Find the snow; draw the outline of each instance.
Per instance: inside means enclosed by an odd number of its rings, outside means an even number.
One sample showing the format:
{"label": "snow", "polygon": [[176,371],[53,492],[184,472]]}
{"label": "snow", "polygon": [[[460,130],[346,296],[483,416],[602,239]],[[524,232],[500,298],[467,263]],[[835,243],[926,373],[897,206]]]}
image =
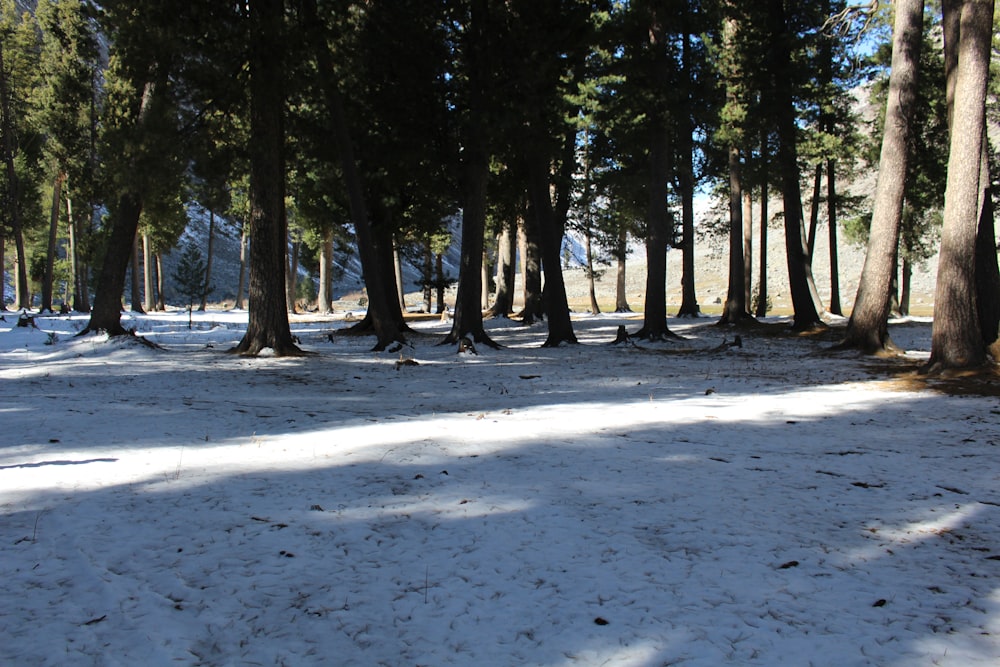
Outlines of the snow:
{"label": "snow", "polygon": [[[610,347],[618,324],[639,325],[616,316],[576,316],[573,327],[585,345],[541,349],[545,328],[487,322],[501,349],[458,355],[453,346],[436,346],[449,326],[438,319],[415,323],[413,346],[394,353],[369,352],[373,339],[326,335],[343,323],[295,316],[292,329],[313,356],[244,358],[223,353],[242,337],[246,312],[199,312],[190,331],[183,311],[123,319],[162,350],[102,337],[73,338],[87,321],[79,316],[37,317],[38,329],[16,327],[16,313],[0,323],[0,632],[0,665],[611,665],[633,667],[740,665],[996,665],[1000,659],[1000,409],[994,396],[950,395],[908,380],[892,363],[825,351],[827,341],[743,332],[743,347],[720,346],[727,334],[707,320],[670,322],[684,342]],[[894,322],[891,332],[915,360],[926,356],[930,334],[927,320]]]}

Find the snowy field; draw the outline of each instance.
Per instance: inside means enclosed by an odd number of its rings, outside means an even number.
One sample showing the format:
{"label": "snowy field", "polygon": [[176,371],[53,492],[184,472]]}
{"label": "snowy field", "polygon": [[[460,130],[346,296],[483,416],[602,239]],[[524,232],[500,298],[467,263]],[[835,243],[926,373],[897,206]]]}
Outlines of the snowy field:
{"label": "snowy field", "polygon": [[[830,341],[745,332],[742,347],[722,347],[725,333],[711,319],[670,323],[687,340],[655,346],[611,346],[620,317],[582,317],[573,323],[584,345],[541,350],[546,329],[487,323],[502,349],[461,355],[437,344],[449,325],[426,321],[402,353],[370,353],[373,338],[327,337],[337,323],[297,317],[292,326],[309,358],[241,358],[223,353],[241,338],[246,313],[197,313],[193,330],[179,312],[124,320],[160,348],[71,336],[86,323],[79,317],[36,318],[38,329],[17,327],[14,313],[0,327],[0,665],[170,665],[547,666],[996,666],[1000,661],[1000,401],[994,396],[947,394],[897,376],[906,364],[826,353]],[[925,320],[894,323],[892,336],[918,359],[927,355],[931,329]]]}

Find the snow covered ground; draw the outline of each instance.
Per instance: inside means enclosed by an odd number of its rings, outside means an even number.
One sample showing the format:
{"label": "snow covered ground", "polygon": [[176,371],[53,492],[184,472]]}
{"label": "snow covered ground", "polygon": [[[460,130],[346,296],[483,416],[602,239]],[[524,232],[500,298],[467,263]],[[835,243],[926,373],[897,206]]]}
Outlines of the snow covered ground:
{"label": "snow covered ground", "polygon": [[[581,317],[573,323],[584,345],[541,350],[545,329],[487,323],[504,349],[465,356],[437,344],[449,325],[427,320],[404,353],[370,353],[371,338],[326,337],[338,323],[296,318],[292,328],[314,357],[245,359],[223,353],[241,338],[246,313],[197,313],[194,329],[181,312],[125,319],[161,349],[71,335],[86,323],[78,317],[37,317],[38,329],[17,327],[12,313],[0,327],[0,665],[332,665],[619,666],[810,665],[963,666],[1000,664],[1000,404],[995,397],[945,394],[893,376],[893,363],[825,353],[825,340],[743,333],[743,347],[727,347],[712,320],[670,322],[687,340],[653,347],[611,346],[620,317]],[[919,359],[930,346],[928,322],[895,323],[893,336]]]}

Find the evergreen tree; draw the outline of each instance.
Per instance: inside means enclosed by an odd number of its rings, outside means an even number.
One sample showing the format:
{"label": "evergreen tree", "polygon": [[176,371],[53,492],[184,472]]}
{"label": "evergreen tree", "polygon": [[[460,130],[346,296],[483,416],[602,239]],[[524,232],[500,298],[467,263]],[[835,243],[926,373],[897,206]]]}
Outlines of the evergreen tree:
{"label": "evergreen tree", "polygon": [[177,290],[184,298],[189,314],[189,329],[192,328],[193,308],[195,302],[203,298],[207,294],[214,290],[206,280],[206,265],[201,252],[197,245],[193,243],[187,243],[180,257],[173,275]]}

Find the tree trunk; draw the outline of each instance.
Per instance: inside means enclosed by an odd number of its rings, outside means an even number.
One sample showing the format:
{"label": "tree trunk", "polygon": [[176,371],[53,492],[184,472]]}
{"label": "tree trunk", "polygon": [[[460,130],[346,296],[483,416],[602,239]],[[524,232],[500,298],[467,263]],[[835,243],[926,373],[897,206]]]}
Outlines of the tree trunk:
{"label": "tree trunk", "polygon": [[392,239],[393,265],[397,299],[401,312],[405,312],[406,308],[405,299],[405,290],[403,280],[403,273],[401,257],[398,244],[395,238]]}
{"label": "tree trunk", "polygon": [[506,223],[498,235],[497,272],[497,289],[495,299],[492,307],[486,315],[493,318],[508,318],[513,311],[513,300],[516,264],[517,225],[512,223]]}
{"label": "tree trunk", "polygon": [[155,265],[153,261],[153,255],[149,233],[143,232],[142,237],[142,249],[144,272],[144,307],[147,312],[154,312],[156,308],[154,285],[155,273]]}
{"label": "tree trunk", "polygon": [[3,150],[7,179],[9,210],[8,214],[11,224],[11,230],[15,243],[15,309],[30,308],[25,250],[24,246],[22,213],[20,203],[19,182],[15,164],[16,150],[10,94],[4,59],[4,45],[0,43],[0,114],[2,118]]}
{"label": "tree trunk", "polygon": [[333,56],[321,31],[315,0],[302,0],[304,29],[311,42],[318,61],[324,98],[330,114],[331,129],[336,143],[348,197],[350,217],[354,226],[365,283],[368,294],[368,309],[365,326],[373,327],[377,339],[373,350],[381,351],[393,342],[405,340],[398,324],[402,317],[380,265],[378,242],[364,194],[364,186],[355,155],[351,132],[335,73]]}
{"label": "tree trunk", "polygon": [[911,286],[912,284],[912,263],[907,257],[903,257],[901,265],[900,291],[898,309],[901,316],[908,316],[910,312]]}
{"label": "tree trunk", "polygon": [[622,227],[619,230],[618,241],[615,254],[616,258],[616,299],[615,312],[620,313],[628,313],[632,312],[627,300],[626,261],[628,252],[627,243],[628,234],[626,228]]}
{"label": "tree trunk", "polygon": [[[975,269],[977,298],[980,322],[984,343],[988,347],[993,346],[1000,335],[1000,265],[998,265],[998,249],[995,232],[994,209],[988,158],[988,141],[984,134],[983,148],[981,158],[980,191],[980,210],[976,248],[976,265]],[[999,360],[998,354],[994,353],[994,357]]]}
{"label": "tree trunk", "polygon": [[812,275],[804,231],[797,148],[797,122],[791,87],[791,35],[787,25],[783,0],[770,0],[769,15],[772,33],[774,55],[772,71],[778,145],[776,158],[782,185],[786,253],[789,283],[793,307],[793,329],[800,331],[812,329],[821,325],[819,301]]}
{"label": "tree trunk", "polygon": [[524,307],[519,315],[525,325],[529,325],[545,317],[545,311],[542,292],[542,262],[540,236],[540,225],[537,212],[530,206],[524,218],[523,231],[523,244],[524,248],[522,254],[524,298]]}
{"label": "tree trunk", "polygon": [[815,168],[813,192],[810,211],[810,221],[807,240],[808,256],[811,263],[815,250],[815,243],[818,229],[818,225],[820,205],[820,198],[823,170],[823,162],[818,162]]}
{"label": "tree trunk", "polygon": [[485,311],[489,308],[490,286],[490,272],[488,252],[484,249],[482,256],[481,267],[481,297],[480,301],[482,310]]}
{"label": "tree trunk", "polygon": [[166,312],[165,295],[165,291],[163,261],[162,253],[154,252],[155,271],[156,293],[157,306],[156,310],[162,312]]}
{"label": "tree trunk", "polygon": [[0,234],[0,312],[7,311],[5,298],[6,290],[6,283],[5,281],[6,271],[2,269],[6,266],[5,247],[5,240],[3,234]]}
{"label": "tree trunk", "polygon": [[857,294],[844,339],[838,346],[856,348],[868,354],[894,348],[888,333],[888,318],[891,312],[892,286],[898,250],[907,160],[907,142],[910,131],[909,122],[916,93],[923,20],[923,0],[900,0],[896,6],[889,94],[886,105],[886,116],[868,247]]}
{"label": "tree trunk", "polygon": [[54,272],[58,239],[59,215],[62,197],[62,187],[67,175],[60,169],[53,181],[53,189],[50,213],[50,220],[48,240],[46,255],[45,272],[42,284],[42,298],[40,308],[41,312],[53,312]]}
{"label": "tree trunk", "polygon": [[544,297],[545,309],[548,325],[548,336],[542,347],[556,347],[563,343],[574,344],[578,342],[573,331],[562,269],[561,251],[564,226],[553,209],[550,194],[550,176],[547,157],[542,155],[533,155],[529,171],[528,186],[531,208],[535,209],[540,233],[543,266],[545,278]]}
{"label": "tree trunk", "polygon": [[287,222],[285,215],[284,112],[285,97],[284,82],[286,74],[282,55],[286,40],[284,28],[284,0],[250,0],[250,81],[250,139],[248,143],[250,168],[250,200],[249,307],[247,331],[233,351],[244,355],[255,356],[267,348],[279,356],[298,355],[302,352],[293,341],[289,325],[283,277],[286,269]]}
{"label": "tree trunk", "polygon": [[977,301],[976,264],[975,258],[980,219],[981,159],[985,130],[985,103],[992,34],[993,0],[965,0],[961,5],[958,55],[954,81],[954,96],[943,226],[936,287],[931,356],[924,370],[931,372],[983,366],[988,359]]}
{"label": "tree trunk", "polygon": [[590,304],[590,312],[595,315],[600,314],[600,309],[596,295],[596,279],[594,265],[592,235],[589,225],[585,231],[584,235],[587,279],[588,279],[588,293]]}
{"label": "tree trunk", "polygon": [[239,250],[240,261],[238,283],[235,304],[235,309],[242,310],[245,308],[244,299],[244,293],[246,281],[247,265],[247,259],[249,239],[248,234],[248,221],[244,221],[241,227]]}
{"label": "tree trunk", "polygon": [[768,225],[769,221],[768,200],[769,195],[767,157],[768,143],[765,139],[762,143],[762,164],[760,218],[759,269],[757,302],[754,315],[758,318],[762,318],[767,315],[769,298],[767,282],[768,240]]}
{"label": "tree trunk", "polygon": [[839,260],[837,222],[837,199],[835,175],[836,163],[835,159],[829,159],[827,163],[827,202],[829,233],[830,275],[831,294],[829,310],[832,314],[839,315],[843,314],[841,305],[839,279]]}
{"label": "tree trunk", "polygon": [[298,311],[296,298],[298,279],[298,271],[299,241],[296,240],[291,242],[290,252],[287,257],[285,278],[286,294],[286,305],[288,313],[295,313]]}
{"label": "tree trunk", "polygon": [[738,324],[750,318],[746,296],[745,270],[746,264],[743,252],[743,246],[745,237],[743,215],[743,198],[740,157],[738,147],[731,145],[728,151],[729,193],[729,212],[730,216],[729,235],[729,269],[727,297],[719,324],[723,325]]}
{"label": "tree trunk", "polygon": [[204,290],[201,296],[199,311],[205,311],[207,307],[207,301],[209,293],[211,290],[211,279],[213,260],[213,254],[215,230],[215,218],[214,211],[209,210],[210,217],[207,243],[206,260],[204,278]]}
{"label": "tree trunk", "polygon": [[648,191],[646,252],[647,258],[647,272],[643,326],[632,337],[654,341],[674,337],[667,324],[666,291],[666,255],[670,222],[666,204],[666,187],[669,177],[669,130],[663,125],[652,128],[647,186]]}
{"label": "tree trunk", "polygon": [[[483,311],[481,307],[481,267],[483,252],[486,218],[486,189],[489,176],[489,158],[482,137],[474,137],[464,151],[464,167],[465,187],[462,220],[461,251],[458,287],[452,329],[440,344],[456,343],[463,338],[486,344],[494,348],[500,347],[486,334],[483,324]],[[479,130],[473,130],[470,134],[479,135]]]}
{"label": "tree trunk", "polygon": [[320,314],[328,314],[332,312],[332,271],[334,250],[333,231],[330,227],[324,231],[319,257],[319,287],[317,299],[317,309]]}
{"label": "tree trunk", "polygon": [[[679,185],[682,207],[682,301],[677,313],[678,317],[699,317],[701,313],[697,300],[695,280],[695,251],[694,196],[695,182],[694,167],[695,151],[693,138],[695,129],[691,116],[693,109],[688,96],[688,104],[681,120],[687,127],[679,135],[678,153],[680,158]],[[683,34],[682,39],[684,85],[689,88],[693,87],[692,76],[691,34]]]}
{"label": "tree trunk", "polygon": [[752,234],[752,222],[753,206],[751,189],[748,187],[743,190],[743,242],[744,264],[744,302],[748,315],[752,299],[752,261],[753,255]]}
{"label": "tree trunk", "polygon": [[142,276],[144,268],[140,259],[138,234],[134,234],[132,239],[130,263],[131,263],[130,285],[131,309],[132,313],[146,313],[143,306],[142,283]]}
{"label": "tree trunk", "polygon": [[443,265],[443,253],[436,253],[435,260],[436,288],[436,312],[440,314],[445,312],[446,308],[445,297],[445,279]]}

